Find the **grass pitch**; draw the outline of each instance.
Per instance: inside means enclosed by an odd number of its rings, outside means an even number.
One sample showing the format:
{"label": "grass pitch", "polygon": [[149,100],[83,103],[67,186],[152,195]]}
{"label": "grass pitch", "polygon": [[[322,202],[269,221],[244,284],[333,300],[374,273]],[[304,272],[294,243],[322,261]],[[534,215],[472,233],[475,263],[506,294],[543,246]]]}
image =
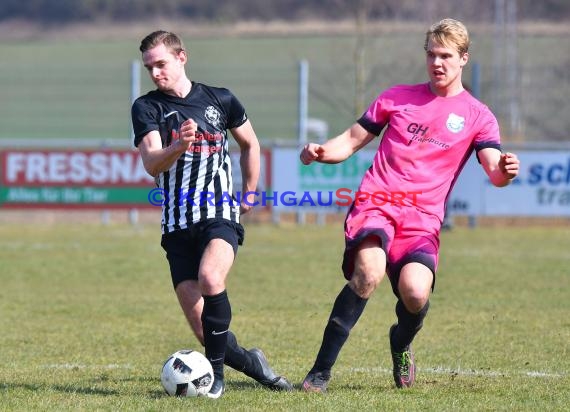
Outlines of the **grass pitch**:
{"label": "grass pitch", "polygon": [[[429,315],[414,344],[418,368],[417,384],[409,390],[396,390],[393,385],[387,331],[394,318],[395,300],[385,279],[349,338],[335,366],[328,395],[268,392],[242,374],[227,370],[227,393],[219,400],[170,398],[163,393],[159,378],[161,365],[169,354],[181,348],[201,349],[186,325],[171,287],[166,261],[159,245],[159,226],[97,225],[35,225],[5,224],[0,229],[0,410],[7,410],[127,410],[337,411],[354,410],[530,410],[567,410],[570,403],[570,343],[569,236],[568,228],[458,228],[442,235],[441,262]],[[246,239],[230,275],[228,288],[233,309],[232,327],[242,345],[262,347],[276,370],[298,385],[313,362],[332,303],[344,283],[339,269],[343,245],[341,225],[294,227],[249,224],[246,228]]]}

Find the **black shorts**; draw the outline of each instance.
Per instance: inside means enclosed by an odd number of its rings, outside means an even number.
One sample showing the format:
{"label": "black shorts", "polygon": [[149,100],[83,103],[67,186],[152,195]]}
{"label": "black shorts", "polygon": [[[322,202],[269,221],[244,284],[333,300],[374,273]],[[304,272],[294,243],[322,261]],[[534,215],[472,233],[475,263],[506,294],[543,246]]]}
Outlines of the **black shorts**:
{"label": "black shorts", "polygon": [[190,225],[187,229],[178,230],[162,235],[161,246],[166,252],[166,256],[169,263],[172,280],[174,288],[181,282],[185,280],[198,280],[198,274],[201,258],[208,243],[213,239],[223,239],[231,245],[236,256],[237,252],[238,246],[242,244],[244,239],[244,229],[241,224],[222,219],[210,219]]}

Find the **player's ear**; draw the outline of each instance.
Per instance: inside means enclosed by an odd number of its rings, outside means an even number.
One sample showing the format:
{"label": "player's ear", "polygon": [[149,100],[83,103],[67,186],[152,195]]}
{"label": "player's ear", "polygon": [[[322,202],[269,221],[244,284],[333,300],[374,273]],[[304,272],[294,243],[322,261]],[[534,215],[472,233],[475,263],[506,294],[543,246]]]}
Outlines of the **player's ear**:
{"label": "player's ear", "polygon": [[178,54],[178,58],[180,62],[184,65],[188,60],[188,56],[185,50],[181,50]]}
{"label": "player's ear", "polygon": [[467,63],[469,59],[469,54],[470,53],[466,52],[460,57],[461,62],[460,64],[463,68]]}

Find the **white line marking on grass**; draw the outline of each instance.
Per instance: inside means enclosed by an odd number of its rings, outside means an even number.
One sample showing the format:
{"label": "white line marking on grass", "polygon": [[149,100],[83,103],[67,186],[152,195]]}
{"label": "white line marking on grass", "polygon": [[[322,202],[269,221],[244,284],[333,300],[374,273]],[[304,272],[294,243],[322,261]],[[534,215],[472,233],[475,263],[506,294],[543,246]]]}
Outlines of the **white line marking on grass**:
{"label": "white line marking on grass", "polygon": [[72,363],[65,363],[61,364],[54,364],[42,365],[41,368],[52,369],[132,369],[132,365],[128,364],[118,364],[96,365],[76,364]]}
{"label": "white line marking on grass", "polygon": [[[456,369],[443,367],[417,367],[418,372],[430,374],[449,375],[472,376],[495,377],[503,377],[511,375],[519,375],[537,378],[559,378],[568,376],[569,372],[556,373],[537,371],[499,372],[501,371],[465,369],[457,368]],[[358,372],[366,372],[392,374],[392,369],[378,367],[373,367],[371,368],[349,368],[349,371]]]}

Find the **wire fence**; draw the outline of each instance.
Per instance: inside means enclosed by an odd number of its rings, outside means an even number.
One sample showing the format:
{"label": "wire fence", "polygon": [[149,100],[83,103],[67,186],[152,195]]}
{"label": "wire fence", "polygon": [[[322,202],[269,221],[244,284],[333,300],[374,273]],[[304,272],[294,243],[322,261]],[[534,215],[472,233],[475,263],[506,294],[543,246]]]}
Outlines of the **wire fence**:
{"label": "wire fence", "polygon": [[[364,93],[356,94],[355,40],[353,36],[314,36],[302,37],[187,39],[190,56],[188,72],[192,80],[230,88],[244,104],[262,141],[290,140],[298,137],[298,64],[301,59],[309,61],[309,117],[320,119],[327,123],[331,134],[340,133],[359,116],[356,107],[365,107],[379,92],[393,84],[426,82],[422,45],[423,33],[417,30],[370,36],[365,42]],[[130,139],[130,63],[138,58],[138,41],[51,42],[39,41],[0,43],[0,88],[1,92],[0,139],[51,138],[92,139]],[[505,142],[570,141],[570,112],[570,42],[568,33],[518,35],[515,68],[510,67],[503,55],[491,33],[473,32],[471,61],[481,67],[480,97],[499,118]],[[153,88],[146,73],[142,73],[142,92]],[[464,78],[469,84],[472,64],[467,66]]]}

